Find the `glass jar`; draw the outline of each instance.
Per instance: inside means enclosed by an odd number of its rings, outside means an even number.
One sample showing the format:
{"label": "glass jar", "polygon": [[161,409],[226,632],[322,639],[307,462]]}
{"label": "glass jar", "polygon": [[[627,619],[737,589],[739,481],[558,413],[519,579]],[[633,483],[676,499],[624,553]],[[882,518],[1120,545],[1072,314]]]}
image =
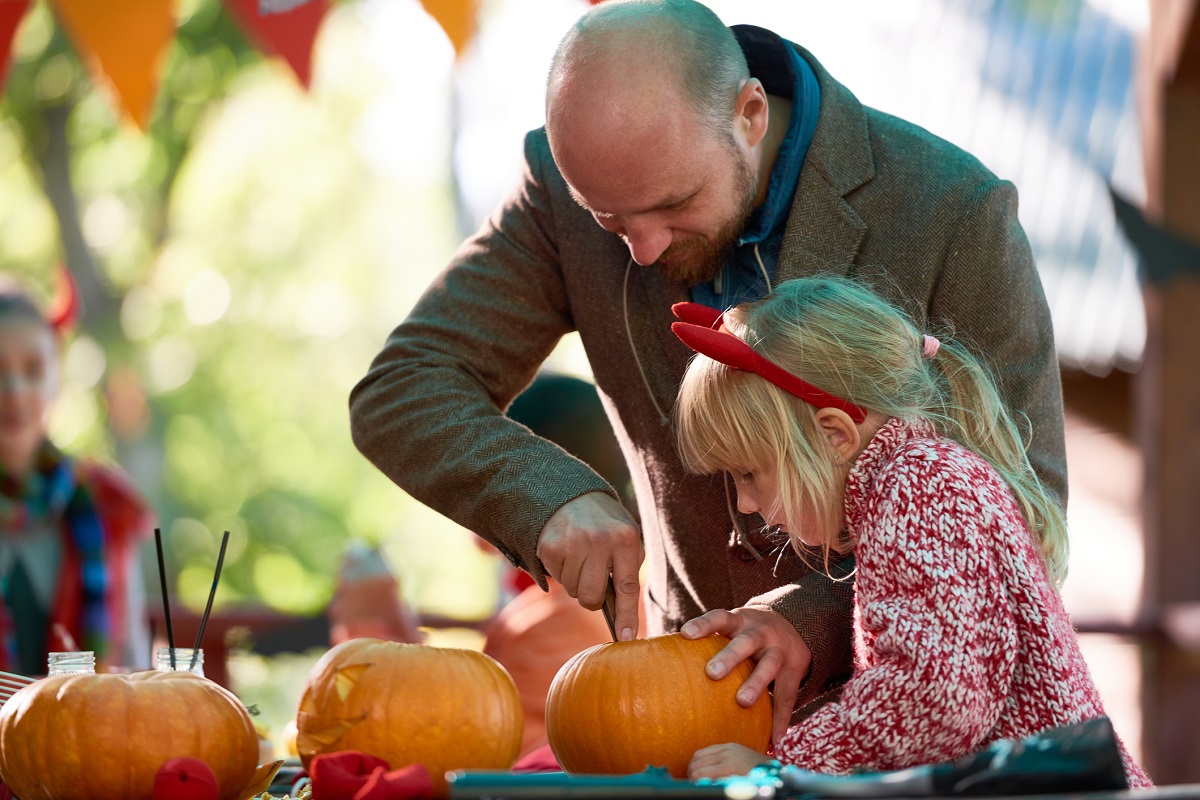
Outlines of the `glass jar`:
{"label": "glass jar", "polygon": [[95,655],[93,651],[69,651],[65,652],[48,652],[47,672],[48,676],[68,674],[95,674]]}
{"label": "glass jar", "polygon": [[157,651],[156,670],[165,672],[174,671],[188,671],[205,678],[203,666],[203,649],[181,648],[177,647],[173,649],[174,657],[174,666],[171,660],[172,649],[168,647],[159,647]]}

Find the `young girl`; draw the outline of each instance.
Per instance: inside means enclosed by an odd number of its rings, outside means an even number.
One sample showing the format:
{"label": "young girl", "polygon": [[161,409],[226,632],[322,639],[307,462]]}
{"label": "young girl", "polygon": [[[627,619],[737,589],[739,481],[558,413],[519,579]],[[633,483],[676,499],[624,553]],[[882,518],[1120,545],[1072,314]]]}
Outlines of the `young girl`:
{"label": "young girl", "polygon": [[6,281],[0,284],[0,669],[28,675],[46,674],[48,651],[95,650],[98,672],[108,666],[149,667],[150,645],[137,543],[154,526],[145,504],[123,476],[114,469],[66,456],[47,439],[46,418],[58,384],[59,342],[55,328],[26,295]]}
{"label": "young girl", "polygon": [[[695,473],[731,472],[742,513],[759,512],[768,526],[780,526],[799,553],[829,563],[831,553],[855,555],[855,672],[839,697],[789,729],[774,747],[777,759],[803,768],[830,773],[896,769],[959,758],[997,739],[1019,737],[1105,714],[1057,589],[1066,574],[1067,539],[1064,515],[1034,475],[1015,425],[982,365],[961,346],[922,334],[901,312],[845,278],[813,278],[786,282],[764,299],[722,314],[702,306],[679,304],[674,331],[699,354],[688,367],[677,401],[678,434],[683,461]],[[763,754],[730,743],[698,751],[690,765],[693,778],[743,773],[764,760]],[[1121,745],[1131,787],[1151,785]]]}

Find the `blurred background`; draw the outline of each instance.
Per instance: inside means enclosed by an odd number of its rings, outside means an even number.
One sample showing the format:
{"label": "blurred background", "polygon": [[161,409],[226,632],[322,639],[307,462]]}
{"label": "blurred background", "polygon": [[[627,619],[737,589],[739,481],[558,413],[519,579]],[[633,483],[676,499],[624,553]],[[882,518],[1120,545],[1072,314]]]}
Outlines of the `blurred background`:
{"label": "blurred background", "polygon": [[[49,303],[56,266],[68,267],[83,293],[84,315],[65,352],[65,383],[51,426],[60,447],[118,462],[152,502],[162,523],[173,602],[196,613],[206,600],[222,531],[231,533],[206,650],[228,648],[228,680],[277,737],[292,714],[308,667],[329,644],[328,608],[347,552],[375,548],[432,641],[481,646],[483,626],[508,596],[501,561],[475,545],[474,536],[410,499],[358,455],[348,433],[347,394],[418,295],[517,178],[523,133],[542,124],[542,90],[551,52],[588,0],[140,0],[100,4],[83,0],[0,0],[0,36],[12,32],[0,120],[0,265]],[[1165,346],[1188,328],[1200,225],[1195,186],[1200,174],[1200,23],[1192,0],[707,0],[725,22],[761,24],[806,47],[865,103],[906,118],[968,149],[1020,190],[1022,223],[1031,238],[1054,317],[1067,398],[1073,558],[1065,594],[1116,727],[1160,781],[1200,780],[1194,752],[1168,754],[1182,729],[1168,708],[1197,695],[1194,657],[1200,545],[1194,544],[1196,441],[1194,352]],[[589,369],[577,340],[567,338],[546,369],[588,381]],[[152,546],[144,562],[158,594]]]}

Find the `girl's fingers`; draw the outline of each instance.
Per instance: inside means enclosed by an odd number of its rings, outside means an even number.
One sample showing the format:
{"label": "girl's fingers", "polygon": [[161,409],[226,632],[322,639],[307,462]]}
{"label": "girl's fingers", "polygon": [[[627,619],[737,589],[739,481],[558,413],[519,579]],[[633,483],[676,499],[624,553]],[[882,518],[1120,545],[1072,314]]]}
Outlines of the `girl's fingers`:
{"label": "girl's fingers", "polygon": [[761,654],[750,675],[743,683],[737,694],[737,702],[744,707],[749,707],[753,705],[767,688],[784,666],[784,661],[781,653],[775,649],[770,649]]}
{"label": "girl's fingers", "polygon": [[738,624],[736,616],[727,610],[717,609],[706,613],[685,623],[681,628],[681,632],[686,639],[697,639],[717,633],[729,636],[733,635],[733,630]]}
{"label": "girl's fingers", "polygon": [[774,681],[772,743],[777,746],[779,742],[788,730],[803,674],[799,670],[785,668],[779,672]]}

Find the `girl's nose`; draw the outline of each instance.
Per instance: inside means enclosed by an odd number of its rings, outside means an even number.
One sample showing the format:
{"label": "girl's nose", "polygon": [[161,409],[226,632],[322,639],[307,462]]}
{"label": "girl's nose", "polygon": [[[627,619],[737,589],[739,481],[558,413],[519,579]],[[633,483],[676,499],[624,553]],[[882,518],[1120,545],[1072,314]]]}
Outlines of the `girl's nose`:
{"label": "girl's nose", "polygon": [[737,490],[737,506],[740,513],[747,514],[756,513],[759,509],[758,504],[755,502],[750,494],[742,490]]}

